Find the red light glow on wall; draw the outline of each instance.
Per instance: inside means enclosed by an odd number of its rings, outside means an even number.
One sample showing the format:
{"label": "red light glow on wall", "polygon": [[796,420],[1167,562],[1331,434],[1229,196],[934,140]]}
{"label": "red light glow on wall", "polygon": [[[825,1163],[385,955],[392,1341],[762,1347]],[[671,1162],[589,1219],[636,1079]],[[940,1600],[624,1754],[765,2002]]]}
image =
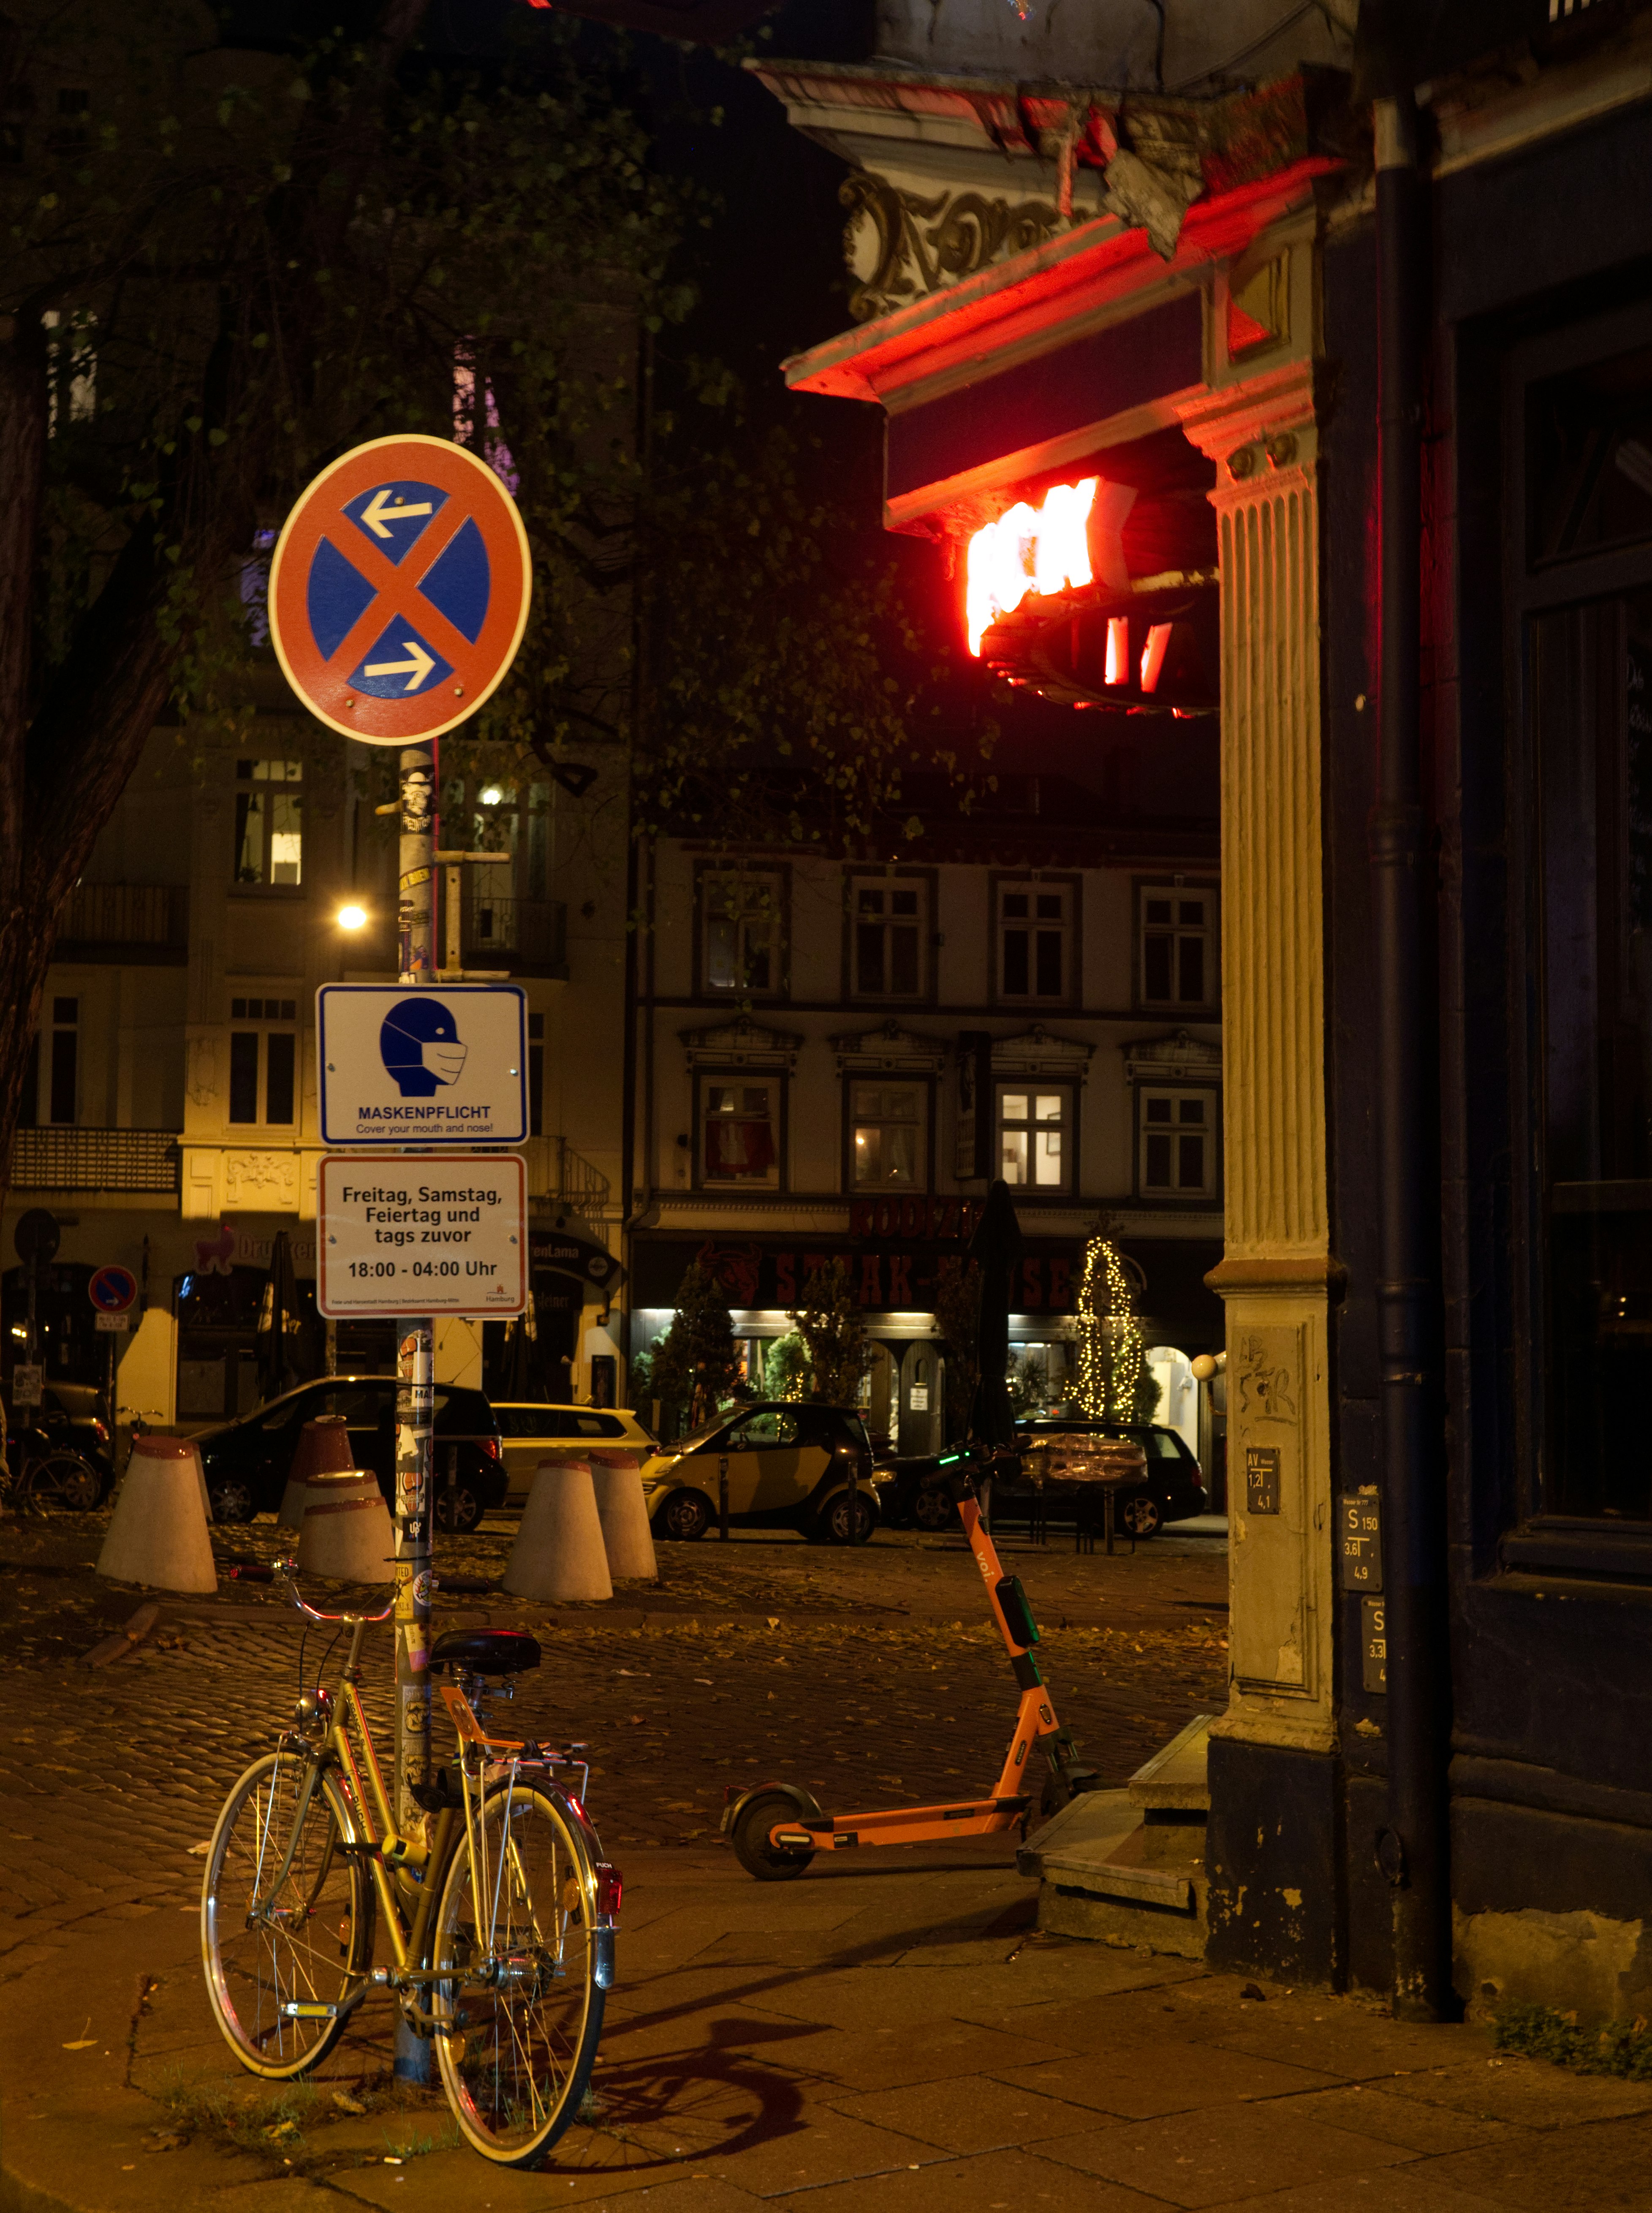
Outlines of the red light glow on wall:
{"label": "red light glow on wall", "polygon": [[1076,485],[1052,487],[1039,509],[1021,502],[971,536],[966,558],[966,618],[971,654],[978,658],[984,631],[1000,616],[1015,608],[1029,591],[1043,596],[1093,582],[1088,524],[1100,480],[1093,476]]}

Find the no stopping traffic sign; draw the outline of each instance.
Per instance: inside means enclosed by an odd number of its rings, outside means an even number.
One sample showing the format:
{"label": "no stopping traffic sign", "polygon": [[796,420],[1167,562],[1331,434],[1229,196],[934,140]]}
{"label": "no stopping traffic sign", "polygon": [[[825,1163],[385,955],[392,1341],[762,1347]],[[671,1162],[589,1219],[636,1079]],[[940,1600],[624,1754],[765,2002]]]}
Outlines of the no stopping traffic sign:
{"label": "no stopping traffic sign", "polygon": [[399,747],[438,735],[478,711],[509,671],[526,625],[531,591],[530,552],[517,507],[491,467],[464,447],[424,435],[376,439],[339,458],[310,484],[291,510],[272,556],[268,600],[271,639],[285,676],[312,713],[333,729],[370,743]]}

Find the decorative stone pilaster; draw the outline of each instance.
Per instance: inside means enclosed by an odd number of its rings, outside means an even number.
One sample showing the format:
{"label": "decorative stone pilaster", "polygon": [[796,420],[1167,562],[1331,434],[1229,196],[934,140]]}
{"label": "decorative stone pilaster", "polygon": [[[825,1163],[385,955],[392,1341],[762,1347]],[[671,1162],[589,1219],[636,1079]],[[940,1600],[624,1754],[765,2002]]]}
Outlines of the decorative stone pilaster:
{"label": "decorative stone pilaster", "polygon": [[1227,1302],[1232,1675],[1229,1710],[1214,1732],[1220,1737],[1323,1752],[1332,1748],[1332,1547],[1327,1344],[1330,1277],[1326,1134],[1317,447],[1310,363],[1298,360],[1201,397],[1182,413],[1186,434],[1216,460],[1222,595],[1222,838],[1226,1229],[1224,1259],[1210,1279]]}

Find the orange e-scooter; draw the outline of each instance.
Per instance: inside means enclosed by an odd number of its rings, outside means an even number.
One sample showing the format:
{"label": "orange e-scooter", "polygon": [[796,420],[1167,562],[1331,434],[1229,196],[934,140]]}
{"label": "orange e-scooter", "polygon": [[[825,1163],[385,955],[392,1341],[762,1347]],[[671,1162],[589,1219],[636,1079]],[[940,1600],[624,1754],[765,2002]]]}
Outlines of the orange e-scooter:
{"label": "orange e-scooter", "polygon": [[796,1784],[769,1781],[747,1791],[728,1806],[722,1826],[743,1867],[759,1881],[788,1881],[803,1873],[817,1851],[838,1852],[872,1846],[924,1843],[997,1833],[1025,1823],[1034,1804],[1024,1768],[1034,1744],[1042,1743],[1049,1763],[1049,1776],[1039,1796],[1044,1811],[1052,1812],[1100,1780],[1083,1763],[1070,1728],[1060,1723],[1033,1652],[1040,1634],[1018,1578],[1006,1576],[982,1517],[976,1490],[976,1474],[991,1472],[991,1457],[967,1448],[943,1457],[966,1534],[1021,1692],[1014,1734],[991,1796],[945,1804],[826,1816],[810,1792]]}

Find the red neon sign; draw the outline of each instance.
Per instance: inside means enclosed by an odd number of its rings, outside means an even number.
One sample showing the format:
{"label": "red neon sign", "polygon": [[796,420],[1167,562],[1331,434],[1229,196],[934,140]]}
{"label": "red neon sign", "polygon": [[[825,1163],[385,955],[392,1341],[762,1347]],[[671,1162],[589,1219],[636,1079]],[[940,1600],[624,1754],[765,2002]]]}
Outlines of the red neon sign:
{"label": "red neon sign", "polygon": [[1119,534],[1137,497],[1135,489],[1089,477],[1075,485],[1052,486],[1038,509],[1022,501],[970,537],[966,558],[966,619],[971,655],[979,657],[984,633],[1000,616],[1013,611],[1029,593],[1042,597],[1093,582],[1098,565],[1102,583],[1117,587],[1129,583]]}

